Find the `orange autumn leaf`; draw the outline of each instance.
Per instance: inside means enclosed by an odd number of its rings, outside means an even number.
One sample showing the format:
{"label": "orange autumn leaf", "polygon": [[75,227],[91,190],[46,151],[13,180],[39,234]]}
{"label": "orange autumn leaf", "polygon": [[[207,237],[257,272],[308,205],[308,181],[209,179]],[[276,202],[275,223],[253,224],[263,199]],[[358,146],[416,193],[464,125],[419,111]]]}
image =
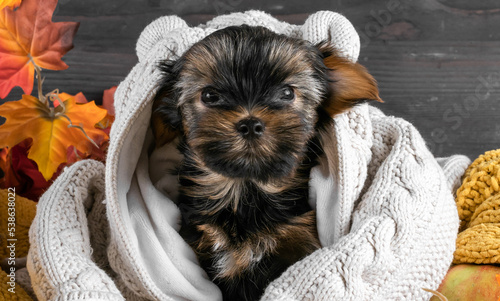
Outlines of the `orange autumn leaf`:
{"label": "orange autumn leaf", "polygon": [[[103,106],[100,107],[107,110],[107,115],[100,122],[96,124],[96,127],[105,130],[106,133],[109,134],[109,128],[114,120],[114,109],[111,102],[111,107],[109,104],[109,99],[107,104],[105,97],[103,100]],[[71,95],[63,92],[58,94],[56,99],[54,99],[54,105],[56,108],[59,104],[59,99],[64,101],[70,98],[74,99],[76,103],[81,104],[89,103],[88,101],[82,92],[80,92],[75,95]],[[104,95],[106,95],[106,91],[113,89],[113,87],[104,91]]]}
{"label": "orange autumn leaf", "polygon": [[6,7],[10,7],[10,9],[13,9],[19,7],[19,4],[20,6],[22,0],[0,0],[0,10],[4,9]]}
{"label": "orange autumn leaf", "polygon": [[63,102],[71,98],[72,100],[73,98],[75,102],[79,104],[84,104],[89,102],[82,92],[80,92],[75,95],[71,95],[67,93],[63,92],[58,94],[57,93],[57,97],[53,102],[55,107],[59,106],[59,101],[58,99],[62,100]]}
{"label": "orange autumn leaf", "polygon": [[[69,98],[63,102],[64,106],[59,105],[55,108],[50,108],[31,95],[24,95],[21,100],[8,102],[0,106],[0,116],[6,117],[6,122],[0,126],[0,148],[7,147],[12,147],[27,138],[33,138],[32,146],[29,151],[28,158],[36,162],[40,171],[46,180],[50,179],[61,163],[65,163],[67,159],[67,150],[69,146],[73,146],[82,153],[88,153],[92,151],[93,143],[86,136],[97,142],[101,142],[108,137],[102,130],[95,127],[106,115],[106,110],[97,107],[94,102],[83,104],[76,104],[74,96]],[[73,126],[78,126],[84,129],[85,133],[78,128],[70,127],[69,117]]]}
{"label": "orange autumn leaf", "polygon": [[72,41],[80,23],[72,22],[61,22],[53,23],[51,19],[58,0],[24,0],[18,10],[4,9],[0,12],[0,98],[5,98],[14,86],[20,86],[26,94],[31,94],[33,88],[35,64],[41,68],[53,70],[62,70],[68,67],[60,58],[74,47]]}

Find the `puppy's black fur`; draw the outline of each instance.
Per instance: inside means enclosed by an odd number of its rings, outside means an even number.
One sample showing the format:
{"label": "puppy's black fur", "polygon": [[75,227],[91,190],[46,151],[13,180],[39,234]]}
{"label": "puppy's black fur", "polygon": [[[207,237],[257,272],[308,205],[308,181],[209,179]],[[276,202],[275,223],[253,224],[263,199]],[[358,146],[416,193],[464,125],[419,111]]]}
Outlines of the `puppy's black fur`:
{"label": "puppy's black fur", "polygon": [[200,263],[210,277],[221,289],[225,300],[258,300],[269,282],[276,278],[289,266],[320,247],[314,213],[308,202],[310,170],[328,147],[325,136],[331,135],[332,117],[365,100],[379,100],[376,82],[363,67],[339,56],[334,48],[326,43],[314,46],[305,41],[277,34],[262,27],[244,26],[220,29],[194,45],[179,60],[162,62],[161,68],[165,74],[153,106],[152,125],[158,147],[180,137],[179,149],[185,157],[179,170],[180,188],[179,206],[183,215],[180,233],[196,252]]}

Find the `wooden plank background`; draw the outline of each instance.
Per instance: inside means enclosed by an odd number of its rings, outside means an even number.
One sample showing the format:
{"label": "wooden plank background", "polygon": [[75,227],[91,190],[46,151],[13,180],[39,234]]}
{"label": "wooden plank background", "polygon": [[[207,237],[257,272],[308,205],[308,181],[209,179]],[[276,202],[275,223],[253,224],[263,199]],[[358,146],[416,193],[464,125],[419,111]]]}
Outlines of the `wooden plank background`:
{"label": "wooden plank background", "polygon": [[[306,1],[298,0],[259,0],[253,1],[232,0],[60,0],[53,21],[80,21],[80,28],[74,40],[75,48],[63,58],[70,68],[63,71],[44,71],[46,78],[44,92],[57,88],[71,94],[82,91],[90,99],[101,102],[103,90],[119,83],[137,61],[135,54],[135,43],[142,29],[159,16],[175,14],[184,18],[192,26],[205,22],[218,14],[251,9],[265,10],[281,20],[301,25],[309,14],[321,10],[337,11],[345,15],[360,33],[362,45],[359,61],[366,66],[378,81],[384,104],[378,105],[385,113],[402,117],[416,124],[435,156],[444,156],[456,153],[467,154],[471,159],[488,150],[500,148],[500,2],[493,0],[474,1],[458,0],[358,0],[351,1],[333,0]],[[16,87],[6,100],[19,99],[22,92]]]}

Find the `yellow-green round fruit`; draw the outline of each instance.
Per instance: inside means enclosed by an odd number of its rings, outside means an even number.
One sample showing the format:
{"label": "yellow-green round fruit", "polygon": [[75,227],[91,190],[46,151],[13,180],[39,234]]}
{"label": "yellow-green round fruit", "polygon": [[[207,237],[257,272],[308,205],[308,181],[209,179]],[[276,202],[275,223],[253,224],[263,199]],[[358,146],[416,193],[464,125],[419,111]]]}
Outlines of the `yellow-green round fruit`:
{"label": "yellow-green round fruit", "polygon": [[[500,301],[500,266],[484,265],[461,264],[452,267],[448,272],[437,291],[448,297],[448,301]],[[430,301],[438,301],[439,299],[434,296]]]}

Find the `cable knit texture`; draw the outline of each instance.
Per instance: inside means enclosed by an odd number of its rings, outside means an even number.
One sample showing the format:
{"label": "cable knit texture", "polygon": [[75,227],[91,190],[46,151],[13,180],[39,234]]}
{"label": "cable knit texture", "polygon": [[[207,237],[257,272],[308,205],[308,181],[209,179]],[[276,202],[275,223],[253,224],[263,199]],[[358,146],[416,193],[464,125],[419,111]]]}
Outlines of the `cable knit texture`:
{"label": "cable knit texture", "polygon": [[[218,17],[199,27],[190,27],[181,19],[175,16],[162,17],[148,25],[141,35],[137,44],[138,63],[119,86],[115,95],[116,118],[112,128],[106,166],[91,160],[80,162],[66,169],[41,199],[36,217],[30,232],[31,249],[28,258],[28,268],[36,294],[40,300],[221,300],[220,290],[211,282],[198,264],[194,253],[178,234],[180,213],[176,205],[177,179],[166,172],[177,165],[182,158],[173,143],[152,151],[153,138],[149,125],[152,103],[161,75],[157,62],[177,58],[194,43],[218,29],[237,24],[261,25],[279,33],[316,42],[330,40],[346,58],[356,62],[359,52],[359,38],[350,22],[337,13],[323,11],[313,14],[301,26],[286,24],[258,10]],[[323,247],[294,265],[268,286],[261,300],[428,300],[430,295],[421,288],[437,289],[452,260],[458,226],[458,214],[450,189],[470,162],[463,155],[437,161],[427,149],[422,138],[412,125],[400,119],[386,116],[379,110],[365,104],[335,118],[335,128],[330,137],[331,156],[320,159],[322,163],[311,170],[310,201],[317,210],[318,233]],[[329,159],[336,163],[337,171],[330,173],[326,167]]]}
{"label": "cable knit texture", "polygon": [[462,186],[458,189],[456,201],[461,222],[461,231],[458,235],[454,257],[454,263],[496,264],[500,263],[500,149],[487,152],[476,159],[465,172]]}

